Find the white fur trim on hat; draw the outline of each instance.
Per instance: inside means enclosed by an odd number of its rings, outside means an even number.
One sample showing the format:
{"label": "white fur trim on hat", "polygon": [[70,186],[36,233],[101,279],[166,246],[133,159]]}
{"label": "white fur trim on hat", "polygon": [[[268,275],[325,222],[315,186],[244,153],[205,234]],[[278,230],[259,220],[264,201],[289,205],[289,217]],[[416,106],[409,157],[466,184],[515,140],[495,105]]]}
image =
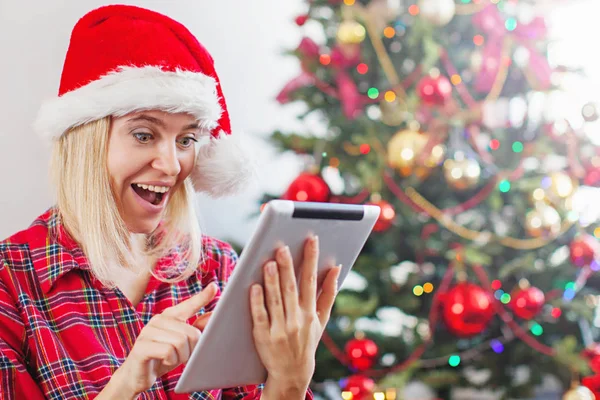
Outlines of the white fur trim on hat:
{"label": "white fur trim on hat", "polygon": [[204,74],[179,70],[175,72],[163,71],[158,67],[146,66],[144,67],[122,67],[88,84],[42,104],[40,111],[34,125],[35,130],[42,136],[50,139],[59,137],[69,129],[110,115],[121,116],[137,111],[157,109],[173,113],[185,112],[195,116],[205,129],[211,130],[216,127],[222,112],[217,92],[215,79]]}
{"label": "white fur trim on hat", "polygon": [[190,176],[195,190],[199,192],[204,192],[213,197],[231,195],[254,182],[256,175],[256,168],[254,162],[249,156],[249,152],[244,150],[237,135],[228,135],[221,131],[219,137],[211,137],[210,142],[201,146],[198,151],[194,168]]}

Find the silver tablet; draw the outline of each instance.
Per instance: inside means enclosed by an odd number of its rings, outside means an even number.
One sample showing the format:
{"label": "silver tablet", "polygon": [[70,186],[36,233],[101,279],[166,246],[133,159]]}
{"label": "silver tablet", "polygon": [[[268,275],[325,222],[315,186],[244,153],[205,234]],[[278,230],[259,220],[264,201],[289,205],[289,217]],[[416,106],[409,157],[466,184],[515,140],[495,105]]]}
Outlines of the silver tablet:
{"label": "silver tablet", "polygon": [[268,375],[255,349],[252,334],[252,322],[249,298],[250,287],[256,283],[264,284],[262,268],[265,262],[274,257],[275,250],[282,245],[289,245],[293,257],[297,277],[300,277],[300,265],[305,241],[310,234],[319,235],[320,251],[318,270],[320,283],[331,267],[341,264],[342,268],[338,281],[338,288],[342,284],[369,236],[380,212],[380,208],[372,205],[353,205],[299,202],[280,200],[273,200],[266,205],[259,219],[257,228],[243,251],[224,291],[214,310],[213,314],[191,356],[175,389],[176,393],[182,393],[263,383]]}

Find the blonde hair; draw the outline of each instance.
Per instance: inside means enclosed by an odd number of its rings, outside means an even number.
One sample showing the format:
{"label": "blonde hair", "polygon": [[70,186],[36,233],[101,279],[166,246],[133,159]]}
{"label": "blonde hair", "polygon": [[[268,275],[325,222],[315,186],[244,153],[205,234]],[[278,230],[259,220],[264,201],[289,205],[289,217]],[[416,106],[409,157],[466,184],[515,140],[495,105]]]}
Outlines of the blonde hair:
{"label": "blonde hair", "polygon": [[[192,183],[188,179],[171,195],[161,227],[150,235],[142,235],[142,246],[134,246],[140,235],[133,235],[127,228],[118,208],[107,167],[107,158],[111,118],[107,117],[69,130],[55,142],[50,167],[51,176],[56,188],[57,205],[60,221],[75,241],[79,243],[87,258],[92,272],[103,284],[111,288],[115,287],[114,275],[120,266],[137,272],[148,270],[159,279],[166,282],[176,282],[186,279],[196,271],[202,254],[201,237],[194,207]],[[167,267],[165,271],[168,276],[176,275],[174,279],[157,275],[153,265],[146,259],[157,259],[174,251],[181,254],[181,262]]]}

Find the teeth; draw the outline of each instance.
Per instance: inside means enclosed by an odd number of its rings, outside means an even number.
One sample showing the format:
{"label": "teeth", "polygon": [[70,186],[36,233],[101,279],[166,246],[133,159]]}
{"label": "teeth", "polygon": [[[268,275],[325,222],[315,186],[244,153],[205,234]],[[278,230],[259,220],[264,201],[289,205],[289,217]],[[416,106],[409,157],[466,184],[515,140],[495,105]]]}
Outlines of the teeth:
{"label": "teeth", "polygon": [[163,186],[159,186],[140,184],[136,184],[137,186],[142,188],[143,189],[151,191],[158,193],[165,193],[169,191],[169,187]]}

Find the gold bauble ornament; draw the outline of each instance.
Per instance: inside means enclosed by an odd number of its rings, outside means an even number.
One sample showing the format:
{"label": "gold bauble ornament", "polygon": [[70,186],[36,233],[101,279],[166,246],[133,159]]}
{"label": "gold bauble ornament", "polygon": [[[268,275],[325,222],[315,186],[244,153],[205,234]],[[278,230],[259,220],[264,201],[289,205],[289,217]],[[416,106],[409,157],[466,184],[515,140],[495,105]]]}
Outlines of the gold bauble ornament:
{"label": "gold bauble ornament", "polygon": [[366,30],[364,26],[354,20],[349,19],[341,22],[338,28],[337,35],[337,39],[340,44],[345,45],[354,45],[362,43],[365,39],[366,35]]}
{"label": "gold bauble ornament", "polygon": [[409,129],[398,131],[388,143],[388,165],[394,168],[404,177],[414,175],[421,179],[428,177],[432,169],[440,164],[444,156],[444,150],[442,146],[438,145],[434,146],[430,154],[428,154],[423,163],[419,163],[420,157],[428,141],[428,135]]}
{"label": "gold bauble ornament", "polygon": [[538,202],[533,210],[529,211],[526,216],[525,227],[528,234],[533,237],[551,237],[557,235],[561,229],[561,219],[559,214],[552,206]]}
{"label": "gold bauble ornament", "polygon": [[554,172],[550,174],[550,182],[548,190],[549,194],[556,197],[561,198],[566,198],[573,194],[577,184],[567,173],[561,172]]}
{"label": "gold bauble ornament", "polygon": [[596,398],[593,392],[588,388],[584,386],[581,386],[577,384],[573,384],[570,390],[563,395],[562,400],[595,400]]}
{"label": "gold bauble ornament", "polygon": [[479,164],[476,160],[467,158],[466,159],[462,153],[457,153],[454,158],[447,159],[444,163],[444,176],[449,186],[456,190],[460,191],[470,189],[474,187],[479,183],[481,174],[481,169]]}

